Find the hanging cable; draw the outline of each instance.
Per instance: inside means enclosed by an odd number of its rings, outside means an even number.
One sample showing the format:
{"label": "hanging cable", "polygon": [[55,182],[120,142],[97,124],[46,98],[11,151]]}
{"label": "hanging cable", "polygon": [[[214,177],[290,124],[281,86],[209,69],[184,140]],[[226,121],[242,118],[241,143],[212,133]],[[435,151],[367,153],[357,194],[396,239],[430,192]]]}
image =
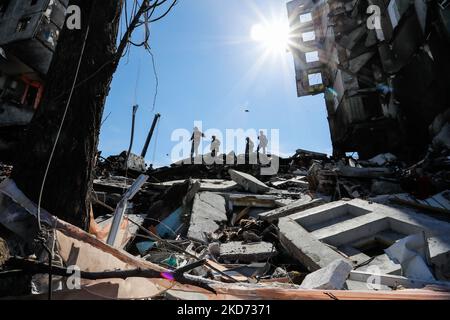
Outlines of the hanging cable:
{"label": "hanging cable", "polygon": [[150,53],[152,60],[152,64],[155,81],[155,91],[154,95],[152,108],[151,110],[152,112],[155,111],[156,103],[158,94],[159,86],[159,79],[156,67],[156,64],[154,55],[150,48],[150,47],[149,47],[145,49]]}

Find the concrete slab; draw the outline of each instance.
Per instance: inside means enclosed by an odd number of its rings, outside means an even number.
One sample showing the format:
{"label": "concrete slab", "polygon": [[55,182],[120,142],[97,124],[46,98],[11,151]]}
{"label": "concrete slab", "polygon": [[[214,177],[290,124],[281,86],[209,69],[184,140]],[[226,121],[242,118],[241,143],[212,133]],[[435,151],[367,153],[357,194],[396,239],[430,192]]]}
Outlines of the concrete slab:
{"label": "concrete slab", "polygon": [[401,265],[394,262],[385,254],[383,254],[373,258],[373,260],[369,263],[368,264],[358,268],[356,270],[368,272],[373,269],[373,266],[376,266],[378,268],[379,272],[383,274],[402,275],[402,270]]}
{"label": "concrete slab", "polygon": [[269,208],[273,208],[277,207],[276,201],[277,197],[272,195],[266,195],[244,194],[230,194],[224,195],[234,206],[243,207],[252,207]]}
{"label": "concrete slab", "polygon": [[430,258],[435,274],[436,278],[439,280],[450,281],[450,234],[448,235],[443,235],[432,237],[428,239],[428,245],[430,253]]}
{"label": "concrete slab", "polygon": [[269,191],[271,189],[267,185],[260,181],[256,178],[246,173],[241,172],[231,169],[230,168],[229,172],[231,179],[240,185],[247,191],[249,191],[255,193],[264,193]]}
{"label": "concrete slab", "polygon": [[289,179],[285,180],[273,181],[271,183],[272,186],[279,188],[283,188],[287,186],[294,186],[300,188],[309,188],[309,183],[302,178],[304,177],[296,177]]}
{"label": "concrete slab", "polygon": [[264,261],[276,255],[277,253],[276,249],[272,243],[264,242],[253,243],[231,242],[220,244],[220,259],[227,261],[233,261],[237,260],[243,263],[248,263]]}
{"label": "concrete slab", "polygon": [[[283,241],[283,245],[290,248],[292,252],[297,252],[295,257],[311,268],[316,267],[312,261],[330,261],[329,251],[319,250],[311,250],[311,244],[314,238],[319,243],[325,243],[334,247],[341,248],[348,246],[356,249],[363,253],[367,252],[362,249],[372,242],[376,250],[369,250],[370,252],[379,251],[385,249],[400,238],[423,231],[428,239],[433,237],[434,243],[430,245],[431,257],[440,267],[442,274],[448,274],[443,265],[450,265],[450,261],[446,261],[450,252],[450,240],[442,241],[443,237],[450,234],[450,224],[416,212],[410,209],[393,207],[377,203],[372,203],[359,199],[349,201],[339,201],[327,204],[290,215],[280,219],[279,225],[280,231],[280,237]],[[369,264],[379,266],[382,273],[393,274],[399,274],[399,266],[394,264],[381,253],[369,256],[377,258]],[[363,257],[359,256],[354,259],[349,255],[351,260],[360,262]],[[305,244],[302,240],[306,236],[308,240]],[[296,230],[296,234],[291,230]]]}
{"label": "concrete slab", "polygon": [[341,255],[314,237],[300,225],[291,219],[281,218],[278,225],[280,241],[284,248],[310,271],[315,271],[326,266],[335,260],[344,258]]}
{"label": "concrete slab", "polygon": [[[223,191],[231,191],[237,188],[238,184],[236,182],[227,180],[219,179],[191,179],[195,182],[196,181],[200,183],[200,191],[222,192]],[[171,187],[176,184],[180,184],[185,182],[187,180],[176,180],[172,181],[168,181],[159,183],[149,183],[149,185],[156,188],[165,190]]]}
{"label": "concrete slab", "polygon": [[373,290],[377,290],[392,291],[393,289],[385,285],[383,285],[379,284],[376,288],[374,286],[368,285],[368,283],[364,281],[359,281],[347,279],[345,283],[347,290],[362,291]]}
{"label": "concrete slab", "polygon": [[219,229],[219,224],[227,222],[226,207],[226,202],[224,197],[210,192],[200,192],[195,195],[191,215],[190,224],[187,235],[188,238],[199,242],[208,243],[207,238],[204,234],[212,233]]}
{"label": "concrete slab", "polygon": [[344,288],[344,285],[350,273],[353,268],[352,264],[344,260],[339,259],[334,261],[327,266],[307,275],[303,281],[300,287],[303,289],[315,289],[336,290],[340,290]]}
{"label": "concrete slab", "polygon": [[371,257],[365,254],[353,247],[348,245],[338,247],[338,250],[344,254],[349,257],[349,259],[355,263],[357,265],[364,264],[368,262],[371,258]]}
{"label": "concrete slab", "polygon": [[302,195],[302,198],[284,206],[264,213],[259,216],[260,218],[265,220],[271,222],[282,217],[304,210],[318,206],[324,204],[323,200],[319,198],[317,199],[313,199],[308,195]]}
{"label": "concrete slab", "polygon": [[374,289],[379,290],[384,286],[388,286],[394,288],[396,288],[400,286],[406,288],[422,288],[428,286],[434,286],[446,290],[450,290],[450,282],[444,281],[424,281],[419,279],[407,278],[402,276],[396,275],[379,274],[367,272],[356,270],[352,270],[349,276],[349,280],[364,282]]}

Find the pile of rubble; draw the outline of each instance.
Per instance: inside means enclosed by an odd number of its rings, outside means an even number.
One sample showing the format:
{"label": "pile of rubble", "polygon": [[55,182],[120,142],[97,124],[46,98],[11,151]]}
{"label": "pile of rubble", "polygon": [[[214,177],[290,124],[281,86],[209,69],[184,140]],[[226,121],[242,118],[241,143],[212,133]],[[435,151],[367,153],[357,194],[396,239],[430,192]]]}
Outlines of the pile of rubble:
{"label": "pile of rubble", "polygon": [[[349,299],[410,298],[450,298],[450,203],[448,154],[408,166],[391,154],[383,154],[364,162],[350,157],[336,160],[319,153],[299,149],[294,156],[286,159],[279,158],[279,171],[275,176],[260,175],[261,165],[235,164],[174,164],[170,167],[146,170],[139,157],[127,157],[126,153],[100,161],[96,171],[89,234],[41,210],[40,219],[55,232],[46,238],[48,248],[52,248],[52,261],[57,264],[52,282],[54,296],[60,298],[142,298],[218,299],[231,298],[248,299],[345,298]],[[0,223],[12,233],[30,241],[30,233],[26,228],[36,220],[37,208],[17,188],[12,180],[5,178],[0,187],[2,213]],[[34,294],[44,294],[49,286],[44,266],[50,255],[44,251],[30,259],[5,259],[6,269],[20,266],[32,271],[30,280]],[[83,272],[80,290],[68,290],[63,271],[76,264]],[[0,175],[8,176],[9,167],[1,167]]]}

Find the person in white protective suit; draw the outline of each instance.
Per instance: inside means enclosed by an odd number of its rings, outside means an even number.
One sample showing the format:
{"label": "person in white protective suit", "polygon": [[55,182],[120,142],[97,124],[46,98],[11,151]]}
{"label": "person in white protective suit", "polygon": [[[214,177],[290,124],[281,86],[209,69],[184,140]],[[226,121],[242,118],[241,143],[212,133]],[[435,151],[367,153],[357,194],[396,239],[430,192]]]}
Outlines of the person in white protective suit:
{"label": "person in white protective suit", "polygon": [[219,148],[221,143],[220,140],[217,139],[216,136],[212,136],[212,141],[210,146],[211,154],[212,157],[216,157],[219,153]]}
{"label": "person in white protective suit", "polygon": [[203,133],[197,128],[199,127],[195,127],[191,138],[190,141],[192,141],[191,153],[191,157],[192,159],[195,153],[195,157],[199,156],[198,155],[198,149],[202,137],[205,137]]}
{"label": "person in white protective suit", "polygon": [[259,143],[257,152],[259,153],[259,152],[262,148],[262,153],[265,154],[266,154],[266,149],[268,144],[268,140],[266,136],[263,131],[260,131],[260,135],[258,137]]}

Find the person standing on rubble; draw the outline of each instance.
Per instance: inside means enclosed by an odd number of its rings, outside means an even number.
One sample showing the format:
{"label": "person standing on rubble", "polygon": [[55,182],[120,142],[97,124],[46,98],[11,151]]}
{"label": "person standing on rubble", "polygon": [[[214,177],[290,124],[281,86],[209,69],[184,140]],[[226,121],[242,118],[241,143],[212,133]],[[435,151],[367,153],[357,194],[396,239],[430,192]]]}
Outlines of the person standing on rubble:
{"label": "person standing on rubble", "polygon": [[268,140],[266,136],[262,130],[261,129],[260,134],[258,137],[259,143],[257,150],[257,152],[258,154],[261,148],[263,150],[263,154],[266,154],[266,148],[268,144]]}
{"label": "person standing on rubble", "polygon": [[192,141],[191,154],[191,159],[193,159],[195,153],[195,157],[199,156],[198,155],[198,146],[199,148],[201,138],[206,136],[197,128],[199,127],[194,127],[194,130],[191,138],[190,141]]}
{"label": "person standing on rubble", "polygon": [[216,136],[212,136],[212,140],[210,148],[211,152],[211,155],[214,159],[219,153],[219,148],[221,143],[220,140],[217,139]]}
{"label": "person standing on rubble", "polygon": [[245,154],[246,163],[249,163],[249,158],[251,153],[253,153],[254,145],[253,141],[249,138],[251,137],[247,137],[246,139],[246,143]]}

